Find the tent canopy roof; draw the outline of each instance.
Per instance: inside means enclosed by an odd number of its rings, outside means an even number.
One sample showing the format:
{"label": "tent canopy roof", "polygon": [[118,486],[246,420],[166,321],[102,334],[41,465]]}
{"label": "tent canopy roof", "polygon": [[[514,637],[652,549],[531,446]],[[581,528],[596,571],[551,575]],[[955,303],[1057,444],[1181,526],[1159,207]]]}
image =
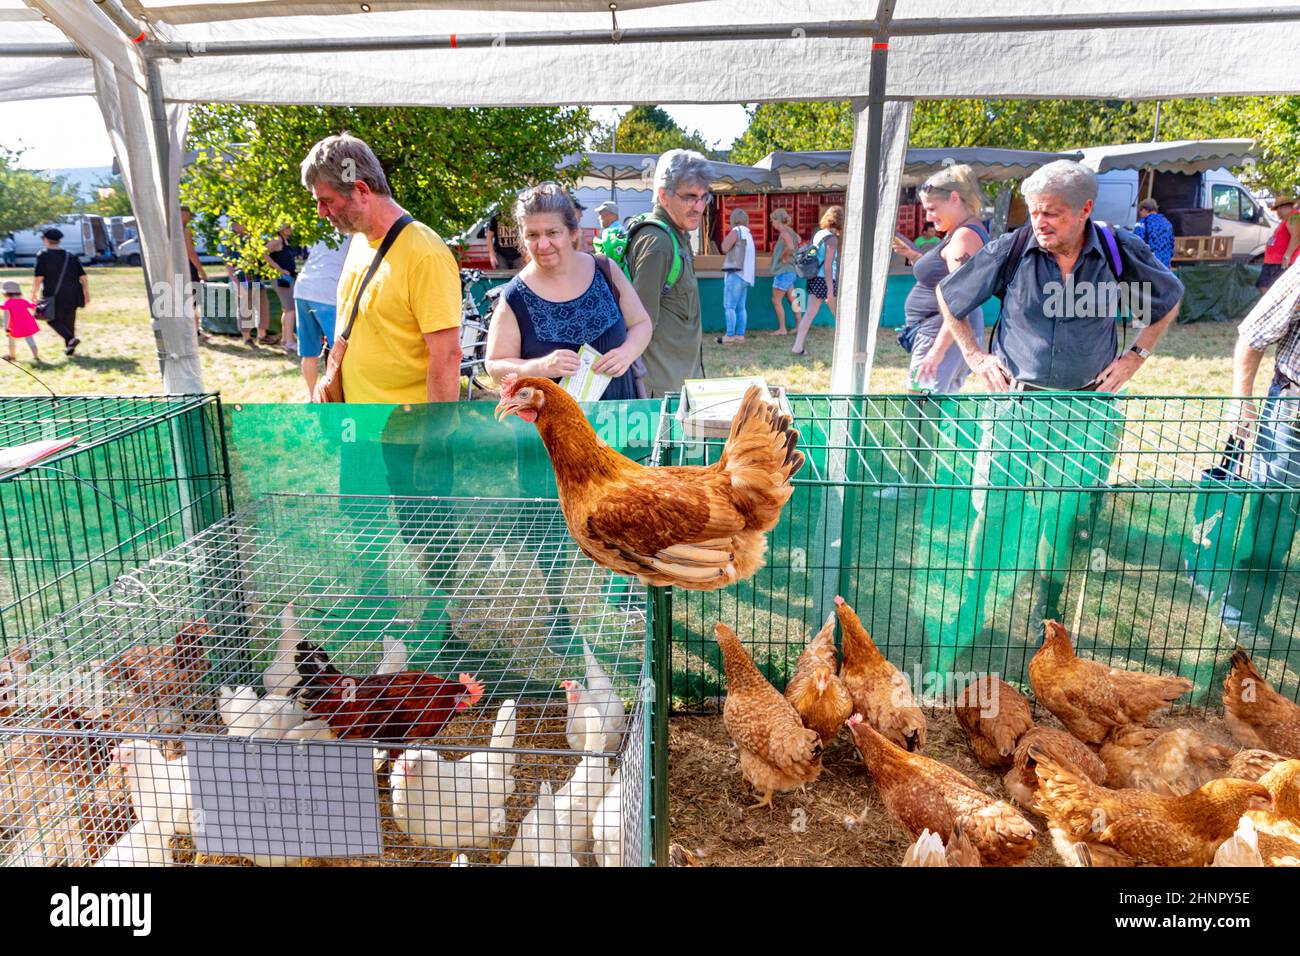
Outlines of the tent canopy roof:
{"label": "tent canopy roof", "polygon": [[1254,141],[1247,139],[1212,139],[1195,141],[1174,141],[1089,147],[1082,150],[1083,163],[1099,173],[1111,170],[1151,168],[1161,172],[1193,173],[1225,167],[1241,166],[1255,160]]}
{"label": "tent canopy roof", "polygon": [[[906,153],[904,171],[905,181],[918,182],[948,165],[969,164],[983,183],[1012,179],[1022,179],[1046,163],[1062,159],[1079,160],[1082,154],[1078,152],[1048,152],[982,147],[957,147],[953,148],[909,148]],[[801,171],[847,173],[849,168],[850,150],[825,150],[821,151],[773,151],[755,164],[758,168],[776,171]]]}
{"label": "tent canopy roof", "polygon": [[[581,152],[569,155],[558,166],[562,169],[574,166],[586,158],[590,165],[584,177],[610,182],[640,184],[639,188],[651,188],[659,154],[643,153]],[[711,185],[717,191],[740,190],[760,190],[781,188],[780,177],[772,172],[751,166],[717,161],[711,161],[715,176]]]}
{"label": "tent canopy roof", "polygon": [[[133,0],[61,0],[107,22],[110,10],[122,7],[149,30],[138,50],[158,60],[164,94],[169,101],[291,103],[306,99],[301,82],[285,82],[285,76],[312,77],[311,102],[356,105],[554,105],[640,102],[719,103],[860,98],[867,95],[873,44],[879,34],[877,5],[848,0],[809,0],[797,5],[737,0],[621,0],[615,18],[604,0]],[[954,17],[949,0],[897,0],[891,22],[885,95],[896,98],[1067,97],[1139,98],[1300,92],[1300,72],[1278,69],[1272,50],[1300,48],[1300,0],[1281,0],[1265,8],[1255,0],[1133,0],[1118,14],[1109,0],[999,0],[980,9],[980,17]],[[0,0],[0,99],[90,93],[91,66],[70,46],[65,56],[14,54],[59,41],[58,31],[40,21],[39,0]],[[969,69],[935,70],[936,62],[972,64]]]}

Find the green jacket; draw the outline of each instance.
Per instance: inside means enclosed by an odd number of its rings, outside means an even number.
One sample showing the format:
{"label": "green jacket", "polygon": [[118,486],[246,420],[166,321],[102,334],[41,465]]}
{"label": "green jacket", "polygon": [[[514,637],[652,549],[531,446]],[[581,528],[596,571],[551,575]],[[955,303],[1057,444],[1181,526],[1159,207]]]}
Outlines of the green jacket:
{"label": "green jacket", "polygon": [[656,203],[651,215],[666,224],[676,232],[683,262],[681,275],[675,285],[665,294],[663,288],[673,261],[673,244],[671,238],[660,229],[650,226],[637,229],[627,252],[627,262],[632,284],[649,315],[653,329],[651,341],[642,357],[647,369],[646,385],[652,397],[660,397],[666,392],[681,389],[686,378],[703,378],[701,307],[689,236],[674,225],[664,209]]}

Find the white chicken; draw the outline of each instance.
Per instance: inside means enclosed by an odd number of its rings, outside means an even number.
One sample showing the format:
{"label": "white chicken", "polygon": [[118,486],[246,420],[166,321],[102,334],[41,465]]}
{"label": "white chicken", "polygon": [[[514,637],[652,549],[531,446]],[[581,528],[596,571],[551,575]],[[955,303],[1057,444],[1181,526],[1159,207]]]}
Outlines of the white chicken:
{"label": "white chicken", "polygon": [[497,711],[489,750],[473,752],[459,760],[444,759],[438,751],[425,749],[408,749],[395,761],[391,775],[393,812],[396,825],[418,843],[452,849],[489,847],[492,836],[503,834],[507,827],[505,804],[516,788],[513,773],[516,756],[509,748],[514,747],[516,732],[516,701],[508,700]]}
{"label": "white chicken", "polygon": [[1233,836],[1221,844],[1216,851],[1210,866],[1222,868],[1229,867],[1262,867],[1266,866],[1258,847],[1258,835],[1253,821],[1249,815],[1243,815]]}
{"label": "white chicken", "polygon": [[148,740],[137,739],[124,741],[112,751],[112,758],[125,770],[136,816],[143,821],[157,821],[181,834],[189,834],[191,830],[191,796],[188,758],[183,756],[168,761],[159,749]]}
{"label": "white chicken", "polygon": [[611,781],[607,758],[599,754],[601,741],[606,737],[605,724],[595,707],[586,706],[582,709],[580,726],[583,732],[582,750],[586,752],[575,769],[573,775],[555,795],[555,811],[556,825],[567,834],[567,840],[573,852],[584,852],[592,843],[592,818],[602,800]]}
{"label": "white chicken", "polygon": [[293,603],[288,603],[282,612],[280,620],[281,633],[272,664],[263,672],[263,685],[267,694],[286,696],[291,695],[301,679],[294,661],[298,643],[307,639],[297,625],[296,612]]}
{"label": "white chicken", "polygon": [[140,819],[95,863],[94,867],[153,867],[174,865],[170,855],[170,840],[176,833],[175,823],[170,819]]}
{"label": "white chicken", "polygon": [[377,675],[397,674],[407,670],[409,657],[406,645],[400,640],[386,638],[383,643],[383,654],[380,662],[375,671]]}
{"label": "white chicken", "polygon": [[549,782],[544,781],[540,787],[536,804],[523,819],[514,844],[503,863],[509,866],[560,867],[578,867],[568,840],[568,832],[557,827],[554,796]]}
{"label": "white chicken", "polygon": [[602,736],[600,745],[596,749],[602,752],[618,752],[626,726],[626,714],[623,702],[615,690],[612,681],[585,640],[583,650],[585,665],[585,681],[567,680],[562,683],[568,703],[566,738],[572,750],[581,750],[584,734],[578,725],[583,707],[594,707],[601,722]]}
{"label": "white chicken", "polygon": [[312,719],[305,721],[285,734],[285,739],[302,741],[311,740],[332,740],[337,738],[327,722],[320,719]]}
{"label": "white chicken", "polygon": [[224,686],[219,689],[221,718],[230,736],[265,739],[283,739],[289,732],[303,723],[307,716],[292,698],[277,694],[268,694],[259,699],[254,688],[249,686],[239,686],[233,690]]}
{"label": "white chicken", "polygon": [[592,853],[601,867],[622,867],[623,832],[622,819],[622,790],[620,773],[616,770],[612,776],[602,798],[596,808],[591,820]]}

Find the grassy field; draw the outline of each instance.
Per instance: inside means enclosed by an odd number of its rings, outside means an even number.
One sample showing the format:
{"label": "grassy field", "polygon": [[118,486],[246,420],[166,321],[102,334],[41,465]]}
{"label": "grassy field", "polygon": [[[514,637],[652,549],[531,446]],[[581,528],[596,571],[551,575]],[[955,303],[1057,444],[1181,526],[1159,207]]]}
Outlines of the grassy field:
{"label": "grassy field", "polygon": [[[24,348],[18,360],[60,394],[154,394],[162,390],[154,341],[140,269],[122,267],[98,267],[89,269],[92,305],[78,314],[78,333],[83,342],[75,358],[64,357],[61,340],[43,324],[37,339],[44,365],[32,368]],[[1235,338],[1234,323],[1202,324],[1174,328],[1129,387],[1136,394],[1225,395],[1231,390],[1230,358]],[[794,392],[823,392],[829,388],[833,330],[818,327],[808,339],[806,356],[790,355],[791,338],[756,331],[743,343],[723,346],[706,337],[705,364],[710,376],[760,374]],[[216,337],[202,347],[205,386],[232,402],[306,402],[307,392],[296,362],[274,347],[251,352],[234,337]],[[896,345],[893,330],[881,329],[870,391],[881,393],[901,392],[906,380],[906,354]],[[21,371],[5,366],[0,392],[13,395],[44,393],[40,385]],[[0,279],[15,279],[30,293],[30,271],[0,268]],[[1271,377],[1271,358],[1261,370],[1257,382],[1262,390]]]}

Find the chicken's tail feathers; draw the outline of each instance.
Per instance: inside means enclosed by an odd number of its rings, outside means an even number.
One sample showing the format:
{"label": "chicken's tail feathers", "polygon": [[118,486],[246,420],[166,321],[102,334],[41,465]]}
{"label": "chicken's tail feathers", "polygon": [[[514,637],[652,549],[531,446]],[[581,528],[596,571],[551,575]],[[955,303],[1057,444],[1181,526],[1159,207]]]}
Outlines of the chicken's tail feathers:
{"label": "chicken's tail feathers", "polygon": [[799,433],[792,425],[791,416],[780,414],[764,397],[758,386],[750,386],[733,421],[730,434],[717,465],[720,470],[729,476],[733,492],[751,515],[751,527],[763,531],[770,530],[779,518],[780,511],[793,492],[790,480],[804,464],[804,455],[797,450]]}
{"label": "chicken's tail feathers", "polygon": [[516,701],[512,699],[504,702],[498,710],[493,730],[490,746],[495,749],[507,749],[513,747],[516,735]]}

